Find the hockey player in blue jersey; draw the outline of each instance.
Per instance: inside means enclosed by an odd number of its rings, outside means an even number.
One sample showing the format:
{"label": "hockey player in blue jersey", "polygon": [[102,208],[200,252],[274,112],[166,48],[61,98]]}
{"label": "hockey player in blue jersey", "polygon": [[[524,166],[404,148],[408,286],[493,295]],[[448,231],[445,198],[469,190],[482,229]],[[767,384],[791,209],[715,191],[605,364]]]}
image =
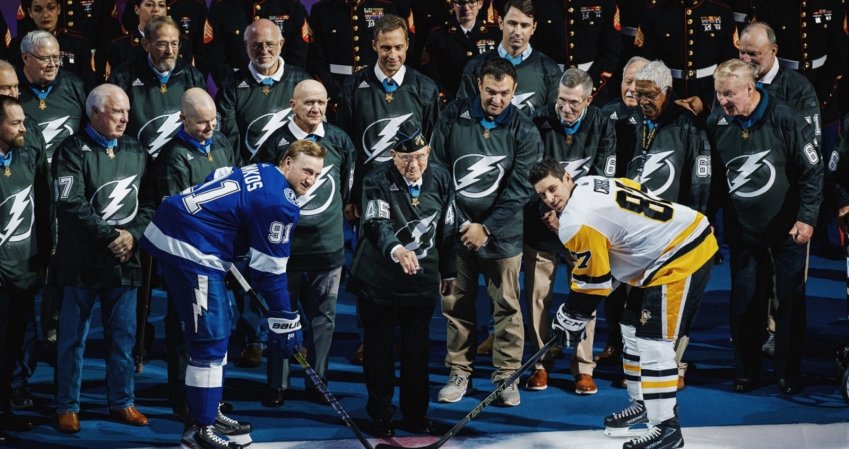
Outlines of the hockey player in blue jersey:
{"label": "hockey player in blue jersey", "polygon": [[322,170],[325,150],[314,142],[303,140],[292,143],[278,165],[256,164],[237,169],[223,168],[216,170],[206,183],[165,199],[141,239],[141,246],[158,260],[169,295],[174,301],[185,337],[189,343],[189,364],[186,374],[186,394],[195,427],[181,438],[183,447],[194,449],[231,449],[244,447],[224,436],[228,433],[245,433],[249,426],[224,416],[218,409],[222,394],[224,364],[231,325],[224,277],[237,256],[247,254],[250,258],[249,269],[254,289],[266,299],[270,310],[268,318],[271,351],[279,351],[282,358],[288,358],[302,342],[300,316],[292,309],[287,291],[286,265],[290,252],[290,238],[299,218],[298,196],[306,193]]}

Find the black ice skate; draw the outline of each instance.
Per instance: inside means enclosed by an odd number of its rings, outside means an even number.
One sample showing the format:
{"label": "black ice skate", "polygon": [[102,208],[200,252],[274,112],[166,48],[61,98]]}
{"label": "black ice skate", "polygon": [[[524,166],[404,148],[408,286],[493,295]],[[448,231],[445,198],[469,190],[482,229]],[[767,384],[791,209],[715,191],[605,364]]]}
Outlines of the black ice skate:
{"label": "black ice skate", "polygon": [[[629,406],[622,410],[611,414],[604,418],[604,423],[605,427],[604,434],[611,437],[632,437],[644,434],[648,429],[640,425],[648,423],[647,411],[642,401],[633,401]],[[632,428],[636,426],[640,426],[635,429]]]}
{"label": "black ice skate", "polygon": [[643,435],[625,443],[622,449],[669,449],[680,448],[684,446],[684,442],[678,419],[673,417],[655,426],[649,426],[649,431]]}
{"label": "black ice skate", "polygon": [[231,441],[227,438],[216,433],[214,426],[194,426],[190,432],[185,433],[181,440],[181,449],[243,449],[246,445],[239,444]]}

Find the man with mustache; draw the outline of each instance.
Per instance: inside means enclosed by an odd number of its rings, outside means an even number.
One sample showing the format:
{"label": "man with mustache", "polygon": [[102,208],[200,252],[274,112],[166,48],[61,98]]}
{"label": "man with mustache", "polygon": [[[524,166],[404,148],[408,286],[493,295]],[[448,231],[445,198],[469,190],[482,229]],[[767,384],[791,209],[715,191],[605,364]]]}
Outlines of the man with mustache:
{"label": "man with mustache", "polygon": [[175,135],[180,126],[180,100],[184,92],[193,87],[206,88],[203,75],[187,61],[180,57],[181,37],[177,24],[169,16],[155,16],[145,23],[145,36],[142,40],[142,45],[145,51],[115,70],[110,77],[110,83],[116,84],[126,92],[132,105],[127,126],[127,132],[137,139],[155,159],[164,145]]}
{"label": "man with mustache", "polygon": [[132,351],[135,342],[137,289],[141,283],[141,270],[137,243],[154,210],[149,185],[153,160],[136,139],[126,134],[130,104],[124,91],[115,85],[104,84],[92,90],[85,103],[89,122],[84,131],[65,140],[56,153],[52,169],[57,191],[56,210],[59,231],[55,255],[55,282],[63,289],[59,318],[58,351],[56,368],[57,388],[56,400],[58,428],[63,433],[79,432],[80,393],[85,345],[95,300],[100,300],[108,349],[106,371],[110,415],[120,422],[137,426],[147,425],[148,421],[134,406],[134,371]]}

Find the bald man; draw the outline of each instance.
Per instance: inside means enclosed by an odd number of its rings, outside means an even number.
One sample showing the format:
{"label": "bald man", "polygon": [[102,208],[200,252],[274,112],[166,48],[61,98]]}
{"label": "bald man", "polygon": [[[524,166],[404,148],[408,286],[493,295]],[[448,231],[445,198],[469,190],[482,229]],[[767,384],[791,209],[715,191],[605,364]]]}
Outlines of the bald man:
{"label": "bald man", "polygon": [[[293,239],[291,256],[287,266],[289,295],[293,303],[298,300],[312,330],[306,333],[304,342],[308,351],[309,362],[321,378],[326,380],[328,359],[335,323],[335,313],[337,294],[344,257],[342,205],[348,194],[348,181],[355,155],[353,142],[342,129],[334,125],[324,122],[328,96],[324,86],[315,80],[305,80],[296,85],[289,103],[294,117],[270,137],[257,153],[256,160],[275,164],[279,162],[289,145],[299,139],[308,139],[316,142],[326,149],[323,170],[311,190],[299,198],[300,214],[297,238]],[[289,361],[270,354],[269,359],[268,382],[270,392],[264,396],[263,404],[267,406],[279,406],[283,404],[285,391],[288,387]],[[307,396],[317,401],[325,400],[312,383],[306,381]]]}
{"label": "bald man", "polygon": [[[157,164],[154,180],[157,201],[180,192],[194,185],[203,183],[208,175],[221,167],[235,166],[235,153],[228,139],[214,129],[217,124],[215,104],[207,92],[200,88],[189,88],[180,98],[180,118],[182,125],[174,137],[164,146],[159,156],[162,162]],[[188,363],[187,344],[182,334],[173,302],[169,301],[169,307],[166,319],[166,356],[168,364],[168,383],[170,400],[174,414],[183,418],[189,415],[184,390],[186,368]]]}

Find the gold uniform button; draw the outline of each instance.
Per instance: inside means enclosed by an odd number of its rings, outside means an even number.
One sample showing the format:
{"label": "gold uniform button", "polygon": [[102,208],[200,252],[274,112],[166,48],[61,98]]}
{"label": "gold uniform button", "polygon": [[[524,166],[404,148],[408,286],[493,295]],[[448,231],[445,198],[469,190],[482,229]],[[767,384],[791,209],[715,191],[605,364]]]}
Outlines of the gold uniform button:
{"label": "gold uniform button", "polygon": [[693,21],[692,19],[687,19],[687,24],[690,25],[694,22]]}
{"label": "gold uniform button", "polygon": [[806,12],[803,11],[800,15],[800,17],[805,18],[806,16]]}
{"label": "gold uniform button", "polygon": [[574,43],[570,43],[569,46],[569,48],[574,48]]}
{"label": "gold uniform button", "polygon": [[254,17],[254,19],[255,21],[260,19],[260,15],[259,17],[258,15]]}
{"label": "gold uniform button", "polygon": [[473,55],[474,54],[470,51],[467,51],[466,54],[467,57],[472,57]]}
{"label": "gold uniform button", "polygon": [[239,31],[238,29],[233,32],[237,35],[241,34],[240,33],[240,29]]}
{"label": "gold uniform button", "polygon": [[693,45],[694,43],[695,42],[691,39],[689,40],[688,41],[688,45]]}
{"label": "gold uniform button", "polygon": [[574,19],[570,19],[569,22],[570,25],[574,24]]}
{"label": "gold uniform button", "polygon": [[359,52],[359,46],[354,46],[353,50],[356,52]]}
{"label": "gold uniform button", "polygon": [[692,67],[693,66],[693,62],[692,61],[688,61],[687,64],[688,67]]}
{"label": "gold uniform button", "polygon": [[73,5],[73,0],[67,0],[67,4],[69,5]]}
{"label": "gold uniform button", "polygon": [[670,33],[666,33],[665,36],[667,38],[671,37]]}
{"label": "gold uniform button", "polygon": [[261,10],[261,5],[255,5],[255,9],[257,10]]}
{"label": "gold uniform button", "polygon": [[360,62],[360,57],[358,56],[354,56],[354,61]]}
{"label": "gold uniform button", "polygon": [[807,36],[807,34],[806,33],[802,33],[801,36],[802,38],[806,38]]}
{"label": "gold uniform button", "polygon": [[356,43],[359,39],[359,36],[357,35],[356,34],[353,38],[353,39]]}
{"label": "gold uniform button", "polygon": [[[354,25],[352,29],[354,30],[352,31],[358,31],[358,25]],[[334,31],[335,33],[335,30]]]}
{"label": "gold uniform button", "polygon": [[807,43],[803,43],[803,49],[807,49],[808,46]]}
{"label": "gold uniform button", "polygon": [[569,35],[572,36],[574,36],[575,32],[574,34],[574,31],[570,31]]}
{"label": "gold uniform button", "polygon": [[803,57],[804,59],[808,59],[808,53],[804,52],[806,53],[803,53]]}
{"label": "gold uniform button", "polygon": [[359,18],[357,15],[353,15],[352,18],[352,20],[356,21],[360,19]]}
{"label": "gold uniform button", "polygon": [[73,27],[74,26],[74,22],[72,21],[70,21],[67,23],[69,27]]}
{"label": "gold uniform button", "polygon": [[552,19],[551,21],[550,19],[546,21],[546,23],[551,24],[552,23]]}
{"label": "gold uniform button", "polygon": [[75,11],[72,10],[68,11],[68,16],[73,16],[74,12]]}
{"label": "gold uniform button", "polygon": [[568,10],[569,13],[573,13],[574,12],[574,8],[570,7]]}
{"label": "gold uniform button", "polygon": [[692,56],[693,55],[693,51],[691,50],[689,50],[688,53],[689,56]]}
{"label": "gold uniform button", "polygon": [[802,22],[801,24],[801,28],[806,28],[807,23],[806,22]]}
{"label": "gold uniform button", "polygon": [[590,21],[589,24],[590,25],[594,25],[594,21]]}
{"label": "gold uniform button", "polygon": [[690,70],[687,73],[689,78],[690,77],[694,77],[696,73],[694,72],[696,71]]}
{"label": "gold uniform button", "polygon": [[686,11],[686,15],[690,16],[692,15],[692,11],[691,9],[687,9]]}
{"label": "gold uniform button", "polygon": [[690,29],[688,32],[689,35],[693,35],[694,34],[694,30]]}

